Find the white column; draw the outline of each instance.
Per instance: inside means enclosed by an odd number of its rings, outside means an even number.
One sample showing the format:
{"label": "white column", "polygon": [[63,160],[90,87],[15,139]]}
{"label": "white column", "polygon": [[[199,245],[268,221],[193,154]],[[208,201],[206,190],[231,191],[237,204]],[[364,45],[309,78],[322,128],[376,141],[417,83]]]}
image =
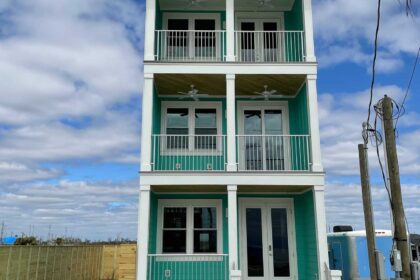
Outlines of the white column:
{"label": "white column", "polygon": [[146,4],[145,25],[145,36],[144,41],[145,39],[144,54],[144,60],[147,61],[152,61],[155,59],[154,54],[155,29],[156,5],[156,0],[146,0]]}
{"label": "white column", "polygon": [[235,54],[234,50],[235,46],[235,34],[234,29],[235,31],[234,20],[234,0],[226,0],[226,61],[235,61]]}
{"label": "white column", "polygon": [[142,101],[142,111],[141,148],[141,171],[151,171],[151,158],[152,138],[152,134],[153,100],[153,74],[144,74],[143,98]]}
{"label": "white column", "polygon": [[308,107],[309,115],[308,113],[309,119],[311,140],[312,164],[312,171],[322,172],[323,170],[321,155],[320,137],[319,126],[318,103],[317,98],[316,75],[307,75],[307,99]]}
{"label": "white column", "polygon": [[235,86],[235,74],[226,74],[226,109],[227,131],[227,171],[237,171],[236,156],[236,121]]}
{"label": "white column", "polygon": [[328,258],[328,246],[327,241],[326,222],[325,211],[324,190],[324,186],[314,186],[313,191],[313,195],[316,225],[317,247],[318,262],[319,278],[321,280],[327,279],[326,275],[328,272],[329,263]]}
{"label": "white column", "polygon": [[313,30],[312,9],[311,0],[302,0],[303,2],[303,15],[304,25],[306,48],[306,61],[309,62],[316,62],[315,52],[314,45],[314,34]]}
{"label": "white column", "polygon": [[229,250],[229,263],[230,279],[240,279],[240,273],[238,265],[238,231],[237,226],[238,222],[237,207],[237,185],[227,185],[228,197],[228,228]]}
{"label": "white column", "polygon": [[137,267],[136,280],[147,280],[148,256],[149,228],[150,197],[150,192],[151,188],[149,185],[141,185],[139,195],[138,218],[138,222],[137,245]]}

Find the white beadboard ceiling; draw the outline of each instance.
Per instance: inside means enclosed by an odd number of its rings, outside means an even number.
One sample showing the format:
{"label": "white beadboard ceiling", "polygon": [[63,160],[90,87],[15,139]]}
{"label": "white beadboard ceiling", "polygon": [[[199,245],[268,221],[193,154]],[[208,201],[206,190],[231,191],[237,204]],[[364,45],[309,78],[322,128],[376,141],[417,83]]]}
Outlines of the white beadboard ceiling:
{"label": "white beadboard ceiling", "polygon": [[[212,11],[216,11],[225,10],[225,0],[158,0],[161,10],[181,10]],[[292,8],[295,0],[236,0],[235,3],[235,11],[290,11]]]}

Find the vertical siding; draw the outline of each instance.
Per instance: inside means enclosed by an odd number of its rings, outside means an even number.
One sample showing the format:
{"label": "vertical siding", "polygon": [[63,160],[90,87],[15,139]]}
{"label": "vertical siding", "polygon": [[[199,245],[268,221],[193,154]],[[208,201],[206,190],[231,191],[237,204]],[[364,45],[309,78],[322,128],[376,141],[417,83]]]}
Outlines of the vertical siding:
{"label": "vertical siding", "polygon": [[302,0],[295,0],[294,5],[291,11],[285,12],[284,14],[285,30],[303,30],[303,15],[302,4]]}
{"label": "vertical siding", "polygon": [[299,279],[316,279],[315,275],[318,275],[317,250],[316,230],[313,195],[314,192],[310,191],[295,197],[295,215],[296,229],[297,251],[298,257]]}

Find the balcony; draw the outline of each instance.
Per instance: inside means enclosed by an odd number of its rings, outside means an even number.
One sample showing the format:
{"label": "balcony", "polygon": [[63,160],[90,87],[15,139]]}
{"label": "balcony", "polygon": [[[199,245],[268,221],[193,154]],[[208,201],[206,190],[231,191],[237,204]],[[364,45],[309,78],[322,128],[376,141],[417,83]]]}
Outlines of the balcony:
{"label": "balcony", "polygon": [[194,280],[198,279],[207,280],[229,280],[228,258],[228,254],[211,254],[207,255],[203,254],[149,254],[148,259],[148,280],[164,280],[168,279],[179,280]]}
{"label": "balcony", "polygon": [[[155,33],[156,46],[155,51],[155,57],[157,61],[166,62],[222,62],[226,60],[226,32],[221,30],[157,30]],[[235,49],[235,56],[236,62],[251,63],[293,63],[305,61],[304,31],[235,31],[234,35]]]}
{"label": "balcony", "polygon": [[[226,171],[227,157],[226,135],[152,135],[152,171],[191,172],[205,172]],[[247,172],[304,172],[311,171],[310,146],[310,135],[236,135],[237,165],[238,171]]]}

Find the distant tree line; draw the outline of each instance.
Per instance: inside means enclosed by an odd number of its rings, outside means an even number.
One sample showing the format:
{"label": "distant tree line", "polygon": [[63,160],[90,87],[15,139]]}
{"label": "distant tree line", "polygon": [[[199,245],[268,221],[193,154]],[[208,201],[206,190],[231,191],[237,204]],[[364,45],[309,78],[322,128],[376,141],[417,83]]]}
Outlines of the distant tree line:
{"label": "distant tree line", "polygon": [[60,237],[50,240],[43,240],[34,236],[26,236],[22,235],[21,237],[18,237],[14,243],[14,245],[25,245],[29,246],[34,245],[46,245],[44,246],[51,245],[98,245],[121,244],[126,244],[135,243],[137,241],[126,238],[120,238],[112,239],[110,238],[106,241],[92,241],[88,239],[83,240],[79,238],[67,237]]}

